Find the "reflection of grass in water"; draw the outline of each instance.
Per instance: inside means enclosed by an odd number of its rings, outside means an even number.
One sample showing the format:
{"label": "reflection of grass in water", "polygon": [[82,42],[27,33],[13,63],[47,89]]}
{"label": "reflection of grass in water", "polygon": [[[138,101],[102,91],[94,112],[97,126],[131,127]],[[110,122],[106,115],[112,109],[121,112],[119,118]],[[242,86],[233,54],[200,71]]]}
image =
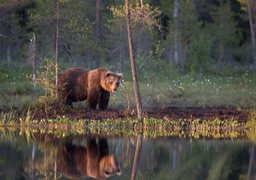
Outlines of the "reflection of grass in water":
{"label": "reflection of grass in water", "polygon": [[0,128],[0,141],[3,142],[7,141],[10,142],[16,142],[17,140],[18,139],[14,136],[17,134],[18,130],[16,127],[9,127],[7,128]]}
{"label": "reflection of grass in water", "polygon": [[11,110],[7,112],[1,112],[0,117],[0,126],[15,126],[17,125],[17,121],[18,117],[17,112],[15,110]]}

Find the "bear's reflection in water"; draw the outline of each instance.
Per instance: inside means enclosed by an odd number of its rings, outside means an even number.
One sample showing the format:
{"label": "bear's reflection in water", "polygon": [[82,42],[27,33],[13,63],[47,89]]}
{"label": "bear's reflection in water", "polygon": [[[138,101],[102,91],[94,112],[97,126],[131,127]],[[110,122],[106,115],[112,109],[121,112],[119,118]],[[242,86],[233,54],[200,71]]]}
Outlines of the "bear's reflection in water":
{"label": "bear's reflection in water", "polygon": [[57,166],[58,172],[69,178],[84,178],[89,177],[97,179],[104,179],[116,174],[120,176],[122,172],[120,170],[113,154],[109,154],[109,149],[107,139],[102,137],[98,138],[98,144],[95,137],[87,137],[87,143],[86,147],[74,145],[70,143],[58,147],[57,156]]}

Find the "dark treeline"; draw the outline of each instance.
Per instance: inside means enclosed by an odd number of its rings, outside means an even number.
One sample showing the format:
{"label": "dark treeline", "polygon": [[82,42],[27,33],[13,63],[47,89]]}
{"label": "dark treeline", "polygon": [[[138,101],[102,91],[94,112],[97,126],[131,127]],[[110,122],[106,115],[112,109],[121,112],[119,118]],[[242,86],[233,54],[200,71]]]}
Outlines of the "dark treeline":
{"label": "dark treeline", "polygon": [[[206,72],[213,73],[228,66],[232,68],[240,66],[247,67],[256,64],[255,40],[256,28],[256,2],[252,0],[169,0],[131,0],[131,19],[135,53],[137,63],[140,68],[155,71],[160,68],[169,73],[174,69],[178,69],[184,72]],[[29,58],[29,46],[34,32],[36,39],[36,54],[39,61],[48,58],[54,59],[56,43],[56,33],[57,23],[59,29],[58,48],[59,64],[61,68],[70,63],[74,66],[83,66],[89,68],[93,68],[106,65],[115,67],[118,71],[124,71],[129,68],[129,57],[126,28],[124,1],[112,0],[27,0],[0,0],[0,60],[1,64],[25,66]]]}

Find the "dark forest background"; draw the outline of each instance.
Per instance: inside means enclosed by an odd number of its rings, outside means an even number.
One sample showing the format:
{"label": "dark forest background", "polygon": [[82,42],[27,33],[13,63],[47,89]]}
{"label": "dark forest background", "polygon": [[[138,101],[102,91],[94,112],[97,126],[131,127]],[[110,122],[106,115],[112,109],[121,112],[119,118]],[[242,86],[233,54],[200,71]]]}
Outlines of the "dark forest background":
{"label": "dark forest background", "polygon": [[[256,61],[255,43],[256,23],[256,2],[251,0],[138,0],[131,0],[131,13],[132,31],[136,63],[141,72],[160,72],[171,78],[174,72],[191,73],[222,73],[240,68],[244,70],[255,67]],[[29,66],[31,57],[30,49],[33,33],[35,37],[36,60],[39,65],[46,59],[54,59],[56,54],[56,43],[57,43],[59,67],[63,69],[73,66],[85,67],[89,69],[104,66],[121,72],[130,71],[129,56],[127,38],[124,1],[115,0],[0,0],[0,59],[1,69],[14,66],[22,67]],[[58,27],[58,36],[55,35]]]}

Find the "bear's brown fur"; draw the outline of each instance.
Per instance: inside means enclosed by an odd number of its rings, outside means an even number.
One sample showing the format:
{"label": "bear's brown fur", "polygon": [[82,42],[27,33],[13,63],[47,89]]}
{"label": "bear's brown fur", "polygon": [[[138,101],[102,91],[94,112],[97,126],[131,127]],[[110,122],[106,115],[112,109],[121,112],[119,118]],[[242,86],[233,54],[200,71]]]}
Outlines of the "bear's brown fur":
{"label": "bear's brown fur", "polygon": [[121,73],[116,74],[112,72],[105,68],[100,68],[93,70],[87,70],[83,68],[69,68],[58,76],[58,94],[59,98],[67,104],[72,106],[72,102],[87,100],[87,104],[90,109],[96,109],[98,103],[99,109],[103,110],[107,109],[108,104],[110,96],[110,92],[115,92],[120,84],[120,81],[122,77]]}
{"label": "bear's brown fur", "polygon": [[86,148],[82,146],[74,145],[70,143],[65,145],[59,145],[57,152],[57,165],[58,171],[64,175],[69,178],[81,178],[90,177],[98,179],[103,179],[111,176],[115,174],[120,176],[122,173],[118,166],[118,165],[113,154],[109,154],[109,149],[107,139],[102,137],[98,139],[98,144],[95,137],[88,137],[87,142]]}

